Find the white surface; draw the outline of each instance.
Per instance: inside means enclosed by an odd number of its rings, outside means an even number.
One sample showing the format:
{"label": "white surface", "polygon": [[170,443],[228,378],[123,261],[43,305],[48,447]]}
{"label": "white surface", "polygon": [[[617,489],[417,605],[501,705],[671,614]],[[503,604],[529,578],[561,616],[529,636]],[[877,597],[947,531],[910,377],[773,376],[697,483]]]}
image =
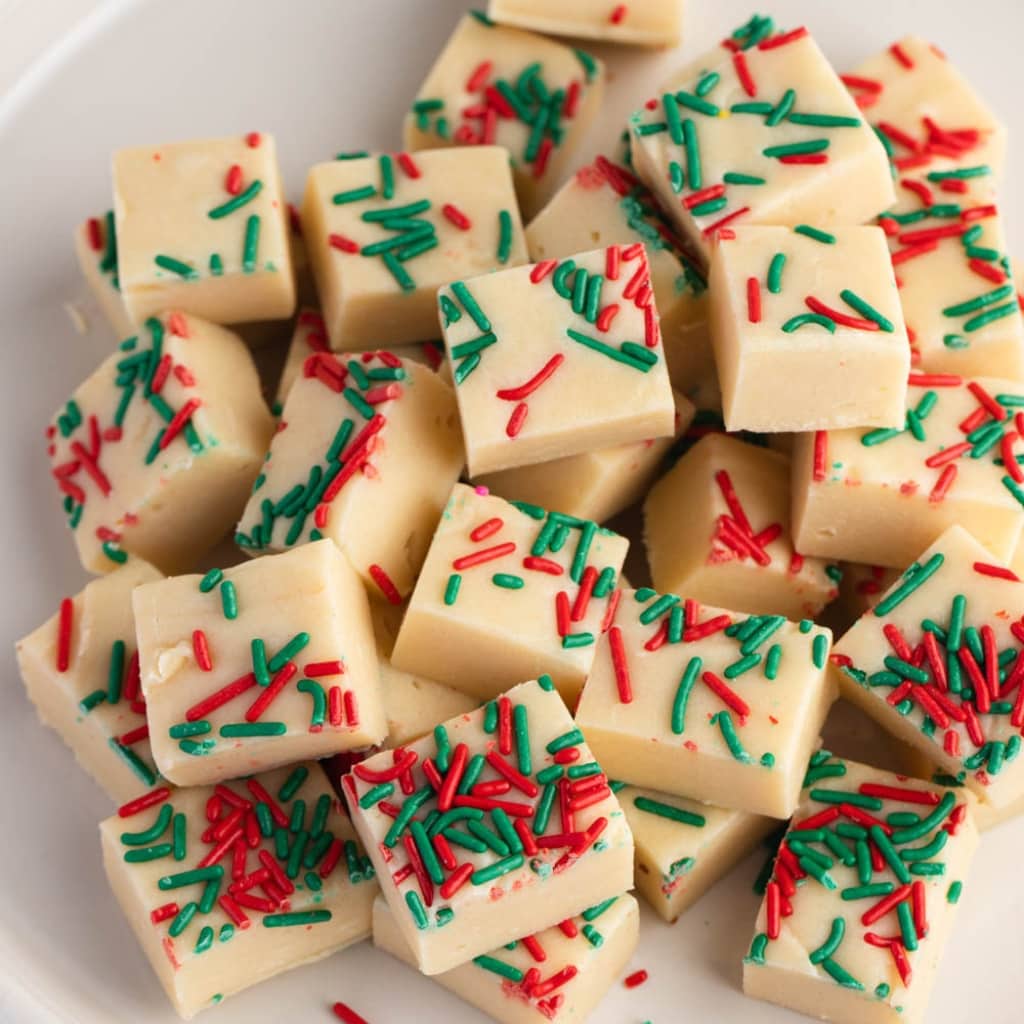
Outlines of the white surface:
{"label": "white surface", "polygon": [[[73,260],[70,231],[77,220],[109,206],[108,153],[119,145],[261,129],[276,133],[292,197],[299,194],[307,165],[340,149],[396,147],[403,111],[463,5],[459,0],[181,0],[106,5],[51,51],[0,103],[0,306],[8,367],[2,382],[4,431],[0,459],[7,490],[0,517],[8,584],[5,596],[0,767],[5,777],[0,848],[0,1021],[170,1022],[176,1019],[108,893],[100,863],[96,823],[112,809],[53,734],[39,727],[18,680],[11,644],[53,612],[59,598],[83,583],[47,473],[41,431],[47,417],[112,345],[96,310],[90,335],[78,337],[62,304],[84,295]],[[644,913],[642,946],[633,963],[650,971],[648,984],[629,992],[617,984],[595,1019],[600,1022],[701,1021],[782,1024],[800,1019],[779,1009],[746,1001],[739,990],[740,962],[750,940],[757,901],[749,889],[760,859],[752,858],[670,928]],[[1024,112],[1016,101],[1024,11],[1018,0],[861,0],[854,4],[778,0],[771,11],[787,27],[806,21],[839,68],[848,68],[903,33],[918,30],[945,48],[1016,130],[1024,134]],[[1024,948],[1024,900],[1019,851],[1024,844],[1024,820],[986,836],[965,890],[955,934],[932,1003],[929,1024],[982,1020],[989,1024],[1019,1020],[1017,986]],[[221,1024],[330,1020],[329,1004],[343,999],[376,1024],[404,1021],[423,1014],[457,1024],[482,1018],[433,984],[365,945],[244,993],[200,1019]],[[81,17],[81,4],[6,1],[0,9],[0,89],[40,40],[44,20],[53,34]],[[679,58],[627,51],[616,60],[607,124],[615,125]],[[750,14],[748,0],[688,0],[684,53],[696,54]],[[1010,195],[1011,239],[1021,244],[1023,223]],[[1019,172],[1011,154],[1009,181]]]}

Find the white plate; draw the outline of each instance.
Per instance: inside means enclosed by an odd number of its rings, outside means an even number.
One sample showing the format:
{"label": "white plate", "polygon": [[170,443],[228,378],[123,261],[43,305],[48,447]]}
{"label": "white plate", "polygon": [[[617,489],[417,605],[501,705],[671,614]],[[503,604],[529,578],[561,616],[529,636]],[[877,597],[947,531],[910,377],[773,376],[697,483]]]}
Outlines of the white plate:
{"label": "white plate", "polygon": [[[78,336],[62,304],[84,299],[70,247],[74,223],[109,206],[108,154],[117,146],[262,129],[275,133],[291,193],[299,194],[307,166],[344,148],[394,148],[399,144],[401,115],[465,3],[449,0],[177,0],[173,3],[110,4],[60,43],[0,106],[0,325],[9,362],[4,374],[0,468],[8,486],[0,513],[8,585],[2,599],[5,633],[0,755],[2,826],[0,837],[0,1021],[171,1022],[176,1019],[106,888],[95,826],[112,808],[53,734],[39,726],[18,682],[12,643],[52,613],[59,596],[76,591],[84,581],[48,480],[41,433],[46,418],[110,348],[113,341],[95,310],[89,335]],[[644,911],[642,943],[633,963],[650,971],[649,983],[629,993],[617,983],[595,1020],[606,1022],[692,1020],[769,1024],[799,1019],[782,1010],[745,1000],[739,989],[740,961],[749,943],[757,902],[750,888],[757,866],[753,857],[670,929]],[[806,19],[838,66],[846,69],[908,30],[926,34],[945,47],[1018,131],[1024,131],[1024,110],[1009,98],[1017,92],[1024,13],[1018,0],[976,0],[968,6],[953,0],[866,0],[844,5],[780,0],[771,6],[779,22],[792,27]],[[970,877],[928,1019],[933,1024],[974,1019],[994,1024],[1016,1020],[1022,954],[1024,820],[986,836]],[[456,1024],[481,1018],[445,991],[365,945],[236,996],[204,1018],[222,1024],[329,1020],[328,1004],[342,998],[376,1024],[427,1016]],[[626,113],[679,58],[624,50],[611,58],[614,75],[603,140],[611,140]],[[687,55],[699,52],[749,15],[748,0],[692,0],[687,27]]]}

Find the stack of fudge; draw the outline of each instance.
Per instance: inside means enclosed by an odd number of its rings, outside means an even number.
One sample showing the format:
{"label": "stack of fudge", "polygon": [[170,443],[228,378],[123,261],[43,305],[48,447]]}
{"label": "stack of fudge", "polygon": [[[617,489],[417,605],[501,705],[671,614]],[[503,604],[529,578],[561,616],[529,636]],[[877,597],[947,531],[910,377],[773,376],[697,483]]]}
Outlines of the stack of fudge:
{"label": "stack of fudge", "polygon": [[[638,102],[623,137],[583,167],[574,156],[602,101],[603,63],[557,35],[655,47],[679,41],[676,0],[491,0],[490,12],[465,15],[408,108],[402,152],[345,152],[310,169],[300,208],[288,205],[269,134],[135,147],[114,154],[112,211],[84,222],[75,237],[83,271],[121,341],[45,427],[50,470],[89,583],[17,647],[28,696],[120,808],[100,826],[103,861],[114,894],[175,1008],[186,1018],[255,982],[367,939],[505,1023],[584,1018],[613,984],[640,985],[644,971],[621,977],[638,943],[638,894],[669,923],[764,840],[772,843],[749,947],[736,950],[746,993],[834,1022],[921,1022],[980,831],[1024,810],[1024,544],[1024,329],[997,201],[1006,133],[937,48],[907,37],[847,76],[835,72],[808,31],[756,16]],[[279,377],[257,370],[276,349],[284,361]],[[334,1005],[349,1023],[374,1009]]]}

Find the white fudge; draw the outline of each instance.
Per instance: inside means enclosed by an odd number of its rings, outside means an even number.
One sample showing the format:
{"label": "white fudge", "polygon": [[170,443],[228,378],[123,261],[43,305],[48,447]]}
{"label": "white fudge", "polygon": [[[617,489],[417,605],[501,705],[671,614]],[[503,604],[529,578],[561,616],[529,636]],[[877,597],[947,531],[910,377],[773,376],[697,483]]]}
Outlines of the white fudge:
{"label": "white fudge", "polygon": [[725,229],[748,224],[796,225],[804,222],[826,230],[838,225],[863,223],[891,204],[894,194],[885,152],[836,74],[805,28],[774,34],[771,19],[755,17],[717,47],[686,66],[663,87],[662,92],[629,120],[635,171],[656,194],[682,234],[703,250]]}
{"label": "white fudge", "polygon": [[[470,962],[434,977],[435,981],[501,1024],[537,1024],[549,1020],[584,1020],[595,1009],[625,967],[636,948],[639,931],[639,910],[636,900],[628,894],[602,902],[565,921],[474,958]],[[373,940],[376,947],[415,967],[415,961],[384,898],[376,898],[373,909]]]}
{"label": "white fudge", "polygon": [[451,387],[426,367],[381,350],[342,360],[327,351],[307,356],[299,379],[292,385],[266,459],[236,531],[236,541],[248,554],[281,551],[312,540],[328,538],[339,546],[366,584],[385,599],[398,604],[412,589],[441,512],[465,461],[455,400]]}
{"label": "white fudge", "polygon": [[526,249],[506,153],[493,145],[409,154],[364,156],[318,164],[309,171],[303,205],[303,228],[331,347],[337,350],[361,350],[379,345],[427,341],[437,337],[436,288],[451,280],[526,262]]}
{"label": "white fudge", "polygon": [[710,274],[711,330],[727,428],[731,431],[802,431],[860,426],[892,427],[903,425],[911,353],[884,233],[878,227],[845,227],[823,232],[806,227],[736,227],[733,240],[724,240],[714,248]]}
{"label": "white fudge", "polygon": [[577,708],[576,721],[607,773],[618,780],[721,806],[779,818],[789,817],[796,805],[804,769],[836,690],[825,671],[832,634],[807,620],[799,624],[774,615],[746,617],[646,589],[624,592],[613,624],[600,640],[594,665]]}
{"label": "white fudge", "polygon": [[393,664],[401,670],[444,683],[480,699],[489,699],[524,677],[550,675],[566,702],[574,701],[592,666],[596,642],[617,600],[615,586],[629,543],[623,538],[589,521],[527,505],[517,506],[461,484],[456,486],[442,515],[391,655]]}
{"label": "white fudge", "polygon": [[100,825],[104,867],[114,895],[175,1010],[186,1020],[225,998],[281,972],[327,956],[370,936],[372,903],[378,890],[374,873],[339,802],[319,766],[313,761],[218,786],[183,789],[161,787],[125,805]]}
{"label": "white fudge", "polygon": [[633,841],[625,818],[601,771],[549,679],[519,684],[484,708],[438,726],[431,735],[397,750],[382,752],[354,766],[341,782],[354,824],[375,866],[383,895],[419,969],[429,975],[441,974],[512,940],[555,925],[593,905],[623,894],[632,884]]}
{"label": "white fudge", "polygon": [[178,308],[221,324],[287,318],[294,312],[296,294],[290,249],[287,210],[272,136],[252,131],[244,136],[121,149],[112,158],[119,284],[129,316],[136,325],[165,310]]}
{"label": "white fudge", "polygon": [[46,429],[51,470],[84,567],[95,572],[108,571],[133,553],[168,573],[190,568],[236,521],[259,469],[272,429],[272,419],[261,397],[258,376],[247,348],[235,334],[191,316],[173,312],[146,321],[138,335],[127,339],[71,396]]}
{"label": "white fudge", "polygon": [[998,558],[1010,558],[1018,543],[1024,523],[1024,469],[1019,465],[1020,439],[1024,434],[1024,395],[1018,382],[989,378],[965,378],[951,374],[912,373],[909,378],[907,417],[903,429],[824,431],[797,435],[793,459],[793,531],[797,549],[806,554],[903,569],[950,525],[961,523]]}
{"label": "white fudge", "polygon": [[154,785],[158,778],[150,749],[145,705],[141,694],[131,597],[134,586],[161,578],[159,572],[140,560],[135,559],[89,584],[75,596],[63,599],[57,613],[15,645],[21,677],[41,720],[56,731],[72,751],[81,767],[117,802],[126,801]]}
{"label": "white fudge", "polygon": [[461,19],[427,76],[407,113],[404,131],[404,148],[414,151],[440,146],[493,145],[503,147],[510,162],[521,209],[526,217],[532,217],[552,192],[599,109],[604,87],[604,66],[588,53],[532,33],[495,25],[478,12],[470,12]]}
{"label": "white fudge", "polygon": [[836,758],[821,750],[811,761],[801,802],[780,849],[757,921],[755,938],[744,964],[743,988],[747,994],[837,1024],[921,1024],[945,944],[951,932],[956,906],[979,838],[967,800],[946,789]]}
{"label": "white fudge", "polygon": [[366,595],[359,578],[336,546],[326,540],[230,568],[143,585],[133,593],[141,672],[154,756],[163,776],[179,786],[212,783],[308,757],[323,756],[380,742],[386,734],[374,637]]}
{"label": "white fudge", "polygon": [[663,353],[647,257],[641,243],[625,247],[618,245],[446,285],[438,294],[444,336],[454,380],[471,476],[532,464],[603,447],[673,434],[674,403]]}

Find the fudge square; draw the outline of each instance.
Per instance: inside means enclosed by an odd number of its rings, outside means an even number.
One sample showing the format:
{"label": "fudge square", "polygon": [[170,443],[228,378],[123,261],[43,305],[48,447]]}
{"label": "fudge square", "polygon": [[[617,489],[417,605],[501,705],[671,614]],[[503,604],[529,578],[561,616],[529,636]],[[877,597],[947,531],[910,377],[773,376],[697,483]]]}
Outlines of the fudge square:
{"label": "fudge square", "polygon": [[325,537],[335,542],[371,589],[396,604],[411,591],[439,517],[465,461],[453,389],[428,368],[380,350],[343,361],[330,352],[316,352],[306,358],[300,378],[292,385],[263,468],[236,531],[236,542],[249,554],[282,550]]}
{"label": "fudge square", "polygon": [[99,826],[104,866],[113,893],[175,1010],[186,1019],[229,996],[279,973],[320,958],[369,937],[373,899],[378,891],[372,868],[341,805],[319,765],[311,761],[229,783],[185,789],[162,786],[125,805]]}
{"label": "fudge square", "polygon": [[224,570],[179,577],[141,586],[133,594],[141,673],[154,756],[163,776],[178,785],[200,785],[245,775],[305,757],[321,757],[383,741],[386,729],[380,695],[376,648],[365,589],[339,549],[327,539]]}
{"label": "fudge square", "polygon": [[550,927],[605,900],[622,895],[632,886],[633,844],[628,825],[606,779],[549,678],[520,684],[483,708],[437,726],[432,734],[394,751],[384,751],[354,766],[341,782],[355,827],[375,867],[381,891],[421,972],[438,975],[526,934]]}
{"label": "fudge square", "polygon": [[[438,983],[501,1024],[537,1024],[545,1020],[584,1021],[606,995],[626,967],[637,946],[639,931],[639,908],[636,900],[628,894],[606,900],[554,926],[525,936],[433,978]],[[376,897],[373,908],[373,945],[415,967],[415,960],[384,898]]]}
{"label": "fudge square", "polygon": [[92,572],[107,572],[133,553],[168,573],[186,571],[227,532],[238,517],[260,467],[274,424],[261,396],[258,376],[248,349],[234,333],[178,311],[147,319],[138,334],[125,340],[72,395],[45,429],[52,474],[83,565]]}
{"label": "fudge square", "polygon": [[910,351],[898,293],[884,233],[877,226],[843,227],[827,233],[808,227],[740,227],[714,248],[710,271],[711,333],[722,396],[725,424],[730,431],[802,431],[859,426],[895,427],[903,425]]}
{"label": "fudge square", "polygon": [[476,482],[508,500],[522,500],[580,518],[603,522],[642,499],[663,464],[673,445],[688,429],[696,414],[693,404],[680,394],[674,393],[676,416],[674,437],[650,438],[565,457],[548,462],[479,476]]}
{"label": "fudge square", "polygon": [[[900,205],[878,217],[889,242],[915,367],[927,372],[948,372],[1020,379],[1024,374],[1024,324],[1014,287],[1003,221],[987,176],[962,177],[970,169],[933,171],[916,178],[901,178]],[[951,195],[942,194],[951,185],[964,186]]]}
{"label": "fudge square", "polygon": [[550,34],[593,39],[604,42],[661,47],[677,45],[680,40],[682,17],[682,0],[649,0],[628,5],[611,0],[560,0],[556,9],[545,0],[489,0],[488,15],[499,23]]}
{"label": "fudge square", "polygon": [[832,670],[846,697],[945,772],[960,779],[982,801],[997,811],[1024,797],[1024,759],[1019,759],[1024,721],[1024,586],[1013,572],[999,562],[962,527],[953,526],[927,549],[877,603],[842,638],[834,650]]}
{"label": "fudge square", "polygon": [[1019,382],[987,378],[964,378],[954,374],[912,373],[909,378],[907,418],[903,429],[821,431],[796,436],[793,459],[793,529],[796,546],[802,553],[903,569],[950,525],[961,523],[998,558],[1009,560],[1018,542],[1024,518],[1024,471],[1019,464],[1020,438],[1024,436],[1024,393]]}
{"label": "fudge square", "polygon": [[777,615],[744,616],[645,589],[623,592],[612,627],[603,635],[576,713],[576,721],[602,766],[614,779],[725,807],[781,818],[789,817],[796,805],[805,766],[836,690],[825,671],[832,633],[806,620],[798,624]]}
{"label": "fudge square", "polygon": [[28,694],[43,722],[55,729],[74,754],[80,766],[117,802],[127,801],[153,786],[158,781],[148,739],[145,704],[141,695],[131,595],[135,586],[161,578],[158,572],[140,559],[132,559],[112,572],[89,583],[78,595],[62,599],[57,613],[15,645],[18,664]]}
{"label": "fudge square", "polygon": [[504,159],[510,162],[520,206],[526,218],[536,213],[561,178],[601,104],[604,85],[604,65],[588,53],[532,33],[495,25],[477,12],[470,12],[462,18],[425,79],[404,121],[404,148],[414,151],[443,146],[485,145],[502,147]]}
{"label": "fudge square", "polygon": [[489,699],[519,680],[549,674],[566,702],[574,702],[593,662],[596,641],[617,601],[615,585],[628,548],[628,540],[589,521],[523,503],[517,505],[457,483],[444,510],[396,640],[391,659],[395,668],[444,683],[480,699]]}
{"label": "fudge square", "polygon": [[818,751],[811,760],[799,806],[779,851],[756,924],[756,934],[744,965],[744,993],[837,1024],[921,1024],[969,866],[979,840],[967,798],[948,789],[831,756],[828,751]]}
{"label": "fudge square", "polygon": [[119,283],[129,315],[136,324],[169,308],[180,308],[220,324],[287,318],[294,312],[296,292],[290,251],[287,212],[273,138],[265,133],[251,132],[243,136],[121,149],[113,156],[113,182]]}
{"label": "fudge square", "polygon": [[663,353],[647,257],[642,243],[584,252],[563,260],[551,260],[447,285],[438,291],[442,326],[455,385],[471,476],[547,461],[585,451],[674,433],[674,403]]}
{"label": "fudge square", "polygon": [[310,169],[301,219],[331,347],[337,350],[359,350],[379,345],[432,340],[437,337],[435,294],[439,285],[454,279],[526,262],[526,249],[506,153],[494,145],[406,154],[357,157],[319,164]]}
{"label": "fudge square", "polygon": [[526,227],[526,239],[532,261],[566,258],[599,245],[632,245],[639,241],[646,245],[652,286],[659,315],[662,344],[672,385],[685,393],[715,371],[709,335],[706,272],[686,247],[648,189],[627,168],[600,155],[592,163],[579,168]]}
{"label": "fudge square", "polygon": [[637,173],[653,191],[685,237],[704,250],[723,228],[746,224],[796,225],[805,222],[830,231],[833,226],[865,223],[893,203],[893,188],[885,151],[805,27],[773,36],[771,19],[755,17],[714,50],[700,57],[675,75],[662,93],[630,118],[633,161]]}
{"label": "fudge square", "polygon": [[[644,504],[644,537],[654,586],[663,591],[684,594],[696,600],[751,613],[780,614],[794,619],[816,616],[837,594],[838,569],[821,559],[800,555],[794,546],[790,525],[790,463],[786,454],[755,446],[721,434],[709,434],[695,444],[651,490]],[[686,529],[679,527],[685,509]]]}
{"label": "fudge square", "polygon": [[660,917],[671,923],[752,850],[778,824],[772,819],[745,811],[730,810],[649,789],[612,783],[633,835],[635,847],[635,887]]}
{"label": "fudge square", "polygon": [[125,338],[134,333],[135,328],[128,316],[120,289],[117,262],[117,241],[113,210],[109,210],[101,217],[91,217],[79,223],[74,232],[74,247],[81,272],[89,288],[114,331],[117,338]]}
{"label": "fudge square", "polygon": [[841,78],[886,144],[897,173],[947,166],[988,166],[1001,178],[1006,154],[1006,128],[939,49],[919,37],[909,36],[901,39]]}

